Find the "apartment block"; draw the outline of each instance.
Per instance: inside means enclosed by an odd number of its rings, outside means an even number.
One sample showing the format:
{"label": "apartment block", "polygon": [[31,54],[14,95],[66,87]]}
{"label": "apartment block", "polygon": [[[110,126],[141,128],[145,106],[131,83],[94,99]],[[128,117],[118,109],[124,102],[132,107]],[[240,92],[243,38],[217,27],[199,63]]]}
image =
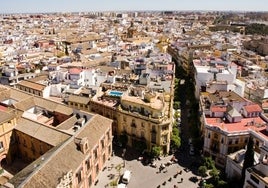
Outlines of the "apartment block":
{"label": "apartment block", "polygon": [[202,127],[204,138],[204,142],[203,151],[205,156],[211,156],[218,166],[224,167],[226,163],[226,157],[230,154],[244,148],[247,144],[249,136],[253,137],[255,145],[255,151],[259,153],[261,148],[267,139],[267,127],[268,119],[264,115],[260,106],[243,98],[231,91],[217,91],[213,93],[203,93],[200,98],[200,105],[202,109]]}

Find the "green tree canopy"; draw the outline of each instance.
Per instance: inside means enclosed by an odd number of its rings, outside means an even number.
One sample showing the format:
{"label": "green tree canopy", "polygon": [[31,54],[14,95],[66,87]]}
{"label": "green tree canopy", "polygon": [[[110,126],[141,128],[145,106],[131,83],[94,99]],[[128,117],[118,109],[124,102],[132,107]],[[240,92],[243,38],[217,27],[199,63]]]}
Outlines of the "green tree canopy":
{"label": "green tree canopy", "polygon": [[181,143],[180,137],[176,136],[177,135],[172,135],[171,138],[171,144],[170,142],[171,148],[176,149],[179,147],[180,147]]}
{"label": "green tree canopy", "polygon": [[159,157],[161,153],[161,147],[159,146],[153,146],[151,150],[151,154],[153,158]]}
{"label": "green tree canopy", "polygon": [[208,174],[206,174],[207,170],[207,167],[205,166],[200,166],[198,169],[199,174],[203,177],[204,177]]}

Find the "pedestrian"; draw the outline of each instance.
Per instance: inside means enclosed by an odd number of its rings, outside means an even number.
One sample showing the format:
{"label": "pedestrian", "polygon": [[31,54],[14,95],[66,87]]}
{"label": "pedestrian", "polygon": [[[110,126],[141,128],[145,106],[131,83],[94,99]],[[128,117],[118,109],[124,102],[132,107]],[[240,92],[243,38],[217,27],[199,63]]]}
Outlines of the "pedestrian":
{"label": "pedestrian", "polygon": [[181,178],[181,182],[183,182],[183,178]]}

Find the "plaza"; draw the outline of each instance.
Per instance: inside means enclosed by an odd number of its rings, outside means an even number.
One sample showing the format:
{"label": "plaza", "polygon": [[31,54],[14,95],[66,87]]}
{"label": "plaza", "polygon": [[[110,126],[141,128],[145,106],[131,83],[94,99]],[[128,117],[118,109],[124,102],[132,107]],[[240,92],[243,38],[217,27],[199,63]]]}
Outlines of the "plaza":
{"label": "plaza", "polygon": [[[120,183],[120,178],[125,170],[130,170],[132,174],[129,184],[126,186],[129,188],[144,187],[149,188],[170,187],[180,187],[197,188],[199,180],[201,177],[197,175],[197,168],[193,165],[196,158],[189,156],[188,152],[183,152],[183,151],[176,155],[178,161],[170,163],[170,159],[174,156],[172,155],[167,156],[155,161],[156,167],[153,167],[149,165],[144,165],[139,159],[138,161],[139,156],[135,151],[131,149],[127,149],[126,153],[125,160],[121,157],[121,153],[124,153],[122,148],[117,148],[117,152],[107,161],[103,170],[99,175],[97,179],[98,179],[93,186],[94,188],[113,187],[117,186],[111,182],[118,180]],[[164,169],[160,171],[159,167],[162,165],[166,165]]]}

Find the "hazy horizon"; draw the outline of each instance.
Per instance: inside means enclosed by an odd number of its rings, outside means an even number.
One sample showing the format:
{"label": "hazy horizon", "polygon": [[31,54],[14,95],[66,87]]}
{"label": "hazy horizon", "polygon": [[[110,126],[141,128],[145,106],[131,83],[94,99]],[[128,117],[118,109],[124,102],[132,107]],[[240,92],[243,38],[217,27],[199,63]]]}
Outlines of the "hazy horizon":
{"label": "hazy horizon", "polygon": [[42,13],[65,12],[88,12],[97,11],[95,12],[104,11],[239,11],[239,12],[243,11],[248,12],[248,11],[261,12],[268,11],[268,0],[260,0],[256,1],[250,0],[238,0],[234,1],[228,0],[198,0],[200,1],[192,0],[185,1],[181,0],[168,0],[164,2],[163,0],[148,0],[140,1],[142,0],[129,1],[129,2],[121,0],[98,0],[80,0],[76,1],[66,0],[48,0],[44,1],[30,0],[11,0],[7,1],[2,1],[1,6],[0,13]]}

